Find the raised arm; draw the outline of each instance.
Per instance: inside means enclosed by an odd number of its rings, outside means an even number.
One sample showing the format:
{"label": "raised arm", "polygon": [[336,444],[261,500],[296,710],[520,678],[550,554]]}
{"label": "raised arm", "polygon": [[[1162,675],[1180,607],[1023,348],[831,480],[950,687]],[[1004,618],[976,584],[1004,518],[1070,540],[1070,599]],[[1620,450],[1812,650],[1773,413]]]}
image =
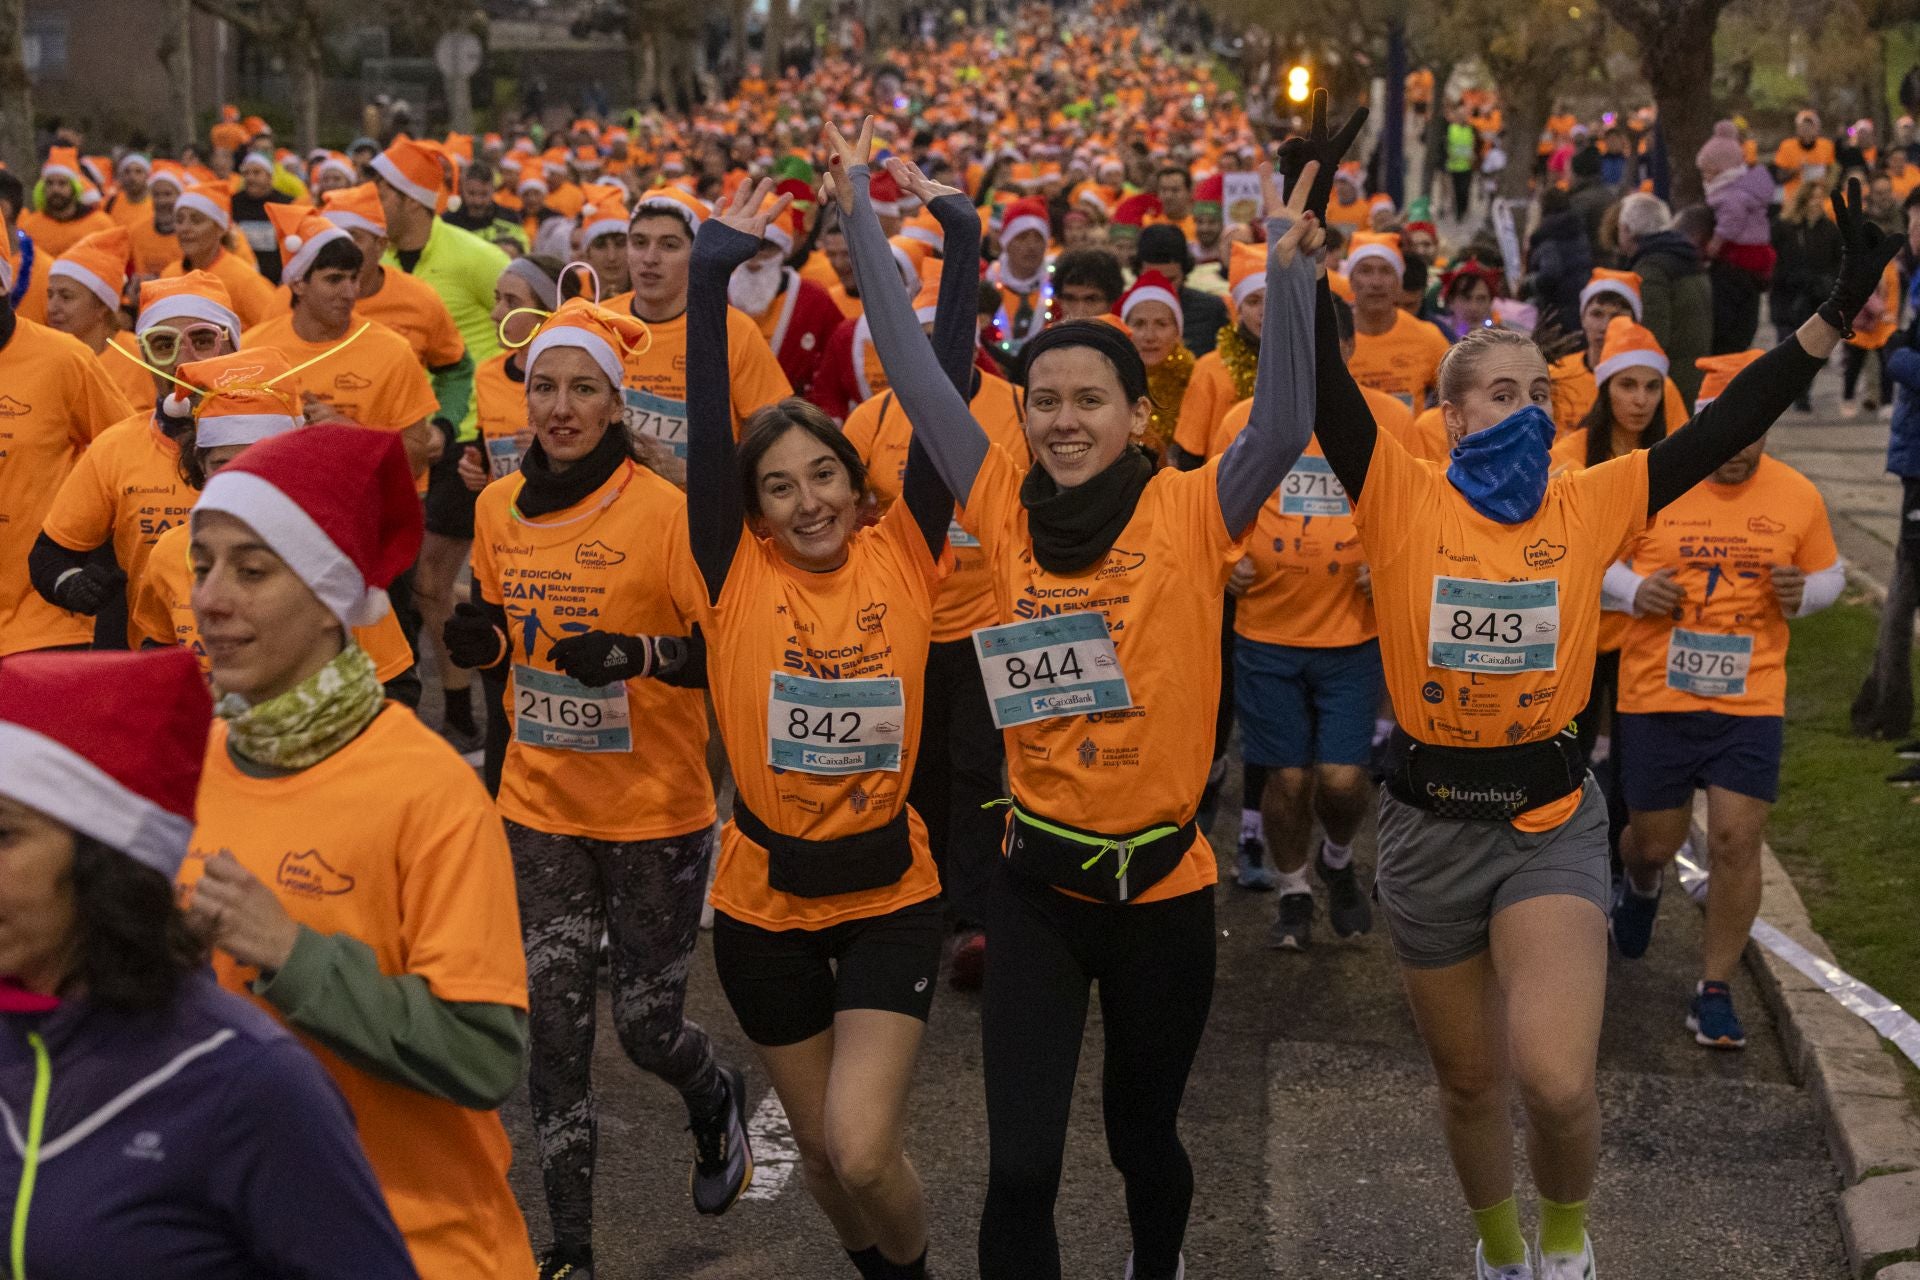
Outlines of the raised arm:
{"label": "raised arm", "polygon": [[1788,339],[1736,375],[1725,391],[1677,432],[1670,433],[1648,451],[1648,515],[1657,513],[1769,430],[1781,414],[1806,389],[1842,339],[1852,336],[1851,321],[1879,286],[1884,271],[1903,242],[1866,219],[1858,179],[1849,179],[1844,192],[1836,191],[1831,202],[1843,243],[1840,267],[1828,300]]}
{"label": "raised arm", "polygon": [[1316,401],[1313,360],[1301,339],[1311,332],[1315,267],[1311,256],[1325,242],[1322,224],[1305,207],[1317,166],[1310,163],[1293,187],[1292,198],[1282,206],[1271,166],[1261,166],[1270,209],[1285,210],[1267,220],[1268,244],[1262,358],[1257,369],[1254,396],[1247,427],[1227,449],[1217,470],[1217,493],[1226,528],[1238,538],[1307,447],[1314,425]]}
{"label": "raised arm", "polygon": [[738,480],[731,400],[727,332],[727,284],[734,270],[758,253],[765,227],[792,202],[786,194],[767,203],[773,184],[765,179],[751,187],[743,183],[724,212],[703,222],[697,234],[690,264],[686,332],[686,397],[688,421],[687,516],[691,548],[707,589],[709,602],[716,604],[740,541],[745,510]]}
{"label": "raised arm", "polygon": [[954,388],[915,317],[911,299],[907,297],[869,198],[870,171],[863,161],[871,146],[869,122],[856,149],[830,124],[828,128],[835,192],[840,201],[849,247],[873,339],[889,381],[925,450],[952,496],[964,503],[988,451],[988,437],[970,415],[966,397]]}

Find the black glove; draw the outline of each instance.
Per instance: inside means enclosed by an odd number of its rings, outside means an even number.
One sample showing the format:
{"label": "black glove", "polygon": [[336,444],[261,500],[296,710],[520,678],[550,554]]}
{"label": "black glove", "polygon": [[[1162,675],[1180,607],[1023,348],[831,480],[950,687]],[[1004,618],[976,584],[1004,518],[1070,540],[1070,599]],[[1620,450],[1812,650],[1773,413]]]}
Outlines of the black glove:
{"label": "black glove", "polygon": [[98,563],[90,563],[80,569],[68,571],[54,588],[54,604],[70,612],[90,616],[95,615],[124,586],[125,576],[112,569]]}
{"label": "black glove", "polygon": [[1862,186],[1857,178],[1849,178],[1844,189],[1835,188],[1830,200],[1841,235],[1843,257],[1829,298],[1817,310],[1817,314],[1846,338],[1854,337],[1852,322],[1880,286],[1884,271],[1903,245],[1904,237],[1890,234],[1864,216]]}
{"label": "black glove", "polygon": [[1323,88],[1314,92],[1308,135],[1288,137],[1279,150],[1279,166],[1286,193],[1290,196],[1295,182],[1309,162],[1318,161],[1319,168],[1309,193],[1307,209],[1324,221],[1337,168],[1368,118],[1369,108],[1358,107],[1335,135],[1329,136],[1327,122],[1328,94]]}
{"label": "black glove", "polygon": [[443,628],[443,639],[452,662],[463,669],[492,668],[502,663],[508,655],[507,638],[481,608],[469,602],[460,602]]}
{"label": "black glove", "polygon": [[620,681],[651,676],[662,664],[677,663],[686,642],[678,637],[648,637],[597,631],[590,631],[556,642],[547,657],[563,674],[584,685],[596,687]]}

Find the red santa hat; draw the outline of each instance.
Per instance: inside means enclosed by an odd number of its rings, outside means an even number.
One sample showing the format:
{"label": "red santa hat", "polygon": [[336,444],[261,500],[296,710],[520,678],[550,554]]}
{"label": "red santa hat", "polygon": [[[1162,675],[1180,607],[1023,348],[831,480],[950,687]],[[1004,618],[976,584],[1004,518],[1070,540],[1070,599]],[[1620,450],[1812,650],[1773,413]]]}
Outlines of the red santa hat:
{"label": "red santa hat", "polygon": [[185,857],[195,820],[195,806],[212,714],[209,691],[192,652],[179,646],[135,652],[50,652],[17,654],[0,666],[0,793],[120,852],[172,880]]}
{"label": "red santa hat", "polygon": [[1004,246],[1021,234],[1030,231],[1037,231],[1045,241],[1051,238],[1051,226],[1046,203],[1037,197],[1026,197],[1011,203],[1005,211],[1000,232],[1000,243]]}
{"label": "red santa hat", "polygon": [[900,216],[901,188],[889,172],[883,170],[872,175],[869,189],[872,206],[876,215],[889,217]]}
{"label": "red santa hat", "polygon": [[1168,306],[1178,324],[1182,314],[1177,294],[1171,281],[1157,270],[1149,269],[1143,272],[1117,303],[1116,311],[1123,322],[1128,321],[1134,308],[1144,303],[1158,302]]}
{"label": "red santa hat", "polygon": [[330,243],[351,240],[348,233],[308,205],[266,204],[265,210],[278,242],[282,261],[281,280],[288,284],[303,280],[322,249]]}
{"label": "red santa hat", "polygon": [[417,558],[423,535],[422,508],[400,433],[336,424],[319,424],[278,435],[252,446],[210,478],[192,512],[195,521],[205,512],[222,512],[246,523],[347,628],[372,625],[389,611],[386,587]]}
{"label": "red santa hat", "polygon": [[1216,172],[1200,180],[1194,190],[1193,201],[1195,205],[1212,205],[1217,213],[1222,208],[1224,199],[1224,179],[1221,173]]}
{"label": "red santa hat", "polygon": [[1147,217],[1161,215],[1164,209],[1157,195],[1149,192],[1140,192],[1127,197],[1119,202],[1114,212],[1112,223],[1138,229],[1143,227]]}

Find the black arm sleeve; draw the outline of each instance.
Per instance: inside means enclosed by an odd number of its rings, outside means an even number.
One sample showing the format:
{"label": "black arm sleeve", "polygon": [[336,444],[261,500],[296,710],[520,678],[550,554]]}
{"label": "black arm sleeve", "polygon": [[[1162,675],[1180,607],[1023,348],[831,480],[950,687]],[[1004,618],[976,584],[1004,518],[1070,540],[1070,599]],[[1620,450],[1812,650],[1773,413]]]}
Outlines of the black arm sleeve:
{"label": "black arm sleeve", "polygon": [[981,236],[978,216],[962,195],[950,195],[935,199],[928,207],[940,223],[943,236],[943,258],[932,344],[950,384],[965,398],[969,392],[977,330]]}
{"label": "black arm sleeve", "polygon": [[1317,284],[1315,313],[1316,403],[1314,431],[1327,462],[1352,501],[1359,499],[1379,431],[1359,387],[1354,381],[1342,357],[1329,285],[1323,277]]}
{"label": "black arm sleeve", "polygon": [[1199,469],[1206,461],[1205,457],[1190,453],[1180,447],[1176,442],[1169,440],[1167,444],[1166,463],[1179,471],[1191,471]]}
{"label": "black arm sleeve", "polygon": [[57,584],[68,571],[84,569],[93,555],[93,551],[77,551],[64,546],[42,531],[37,537],[29,552],[28,560],[29,580],[34,589],[50,603],[58,604],[55,595]]}
{"label": "black arm sleeve", "polygon": [[691,548],[707,588],[710,603],[717,603],[739,541],[745,512],[738,481],[732,413],[727,330],[727,283],[734,269],[758,252],[759,241],[709,218],[697,233],[690,266],[686,330],[686,386],[688,423],[687,516]]}
{"label": "black arm sleeve", "polygon": [[696,624],[692,628],[681,655],[671,663],[663,663],[656,668],[652,677],[671,687],[687,689],[703,689],[708,687],[707,670],[707,648],[702,629]]}
{"label": "black arm sleeve", "polygon": [[1825,362],[1808,353],[1796,336],[1791,336],[1736,375],[1723,393],[1692,417],[1684,427],[1655,443],[1648,451],[1648,515],[1655,514],[1708,477],[1728,459],[1763,436],[1796,398],[1805,392]]}

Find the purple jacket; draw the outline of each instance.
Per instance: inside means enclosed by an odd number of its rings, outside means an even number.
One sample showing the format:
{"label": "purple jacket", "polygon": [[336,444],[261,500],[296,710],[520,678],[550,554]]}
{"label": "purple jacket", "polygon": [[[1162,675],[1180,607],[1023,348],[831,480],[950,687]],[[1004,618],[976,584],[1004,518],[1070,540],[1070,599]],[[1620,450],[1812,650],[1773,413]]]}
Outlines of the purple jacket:
{"label": "purple jacket", "polygon": [[1770,243],[1771,234],[1767,211],[1774,197],[1774,185],[1771,175],[1761,166],[1744,166],[1719,177],[1706,187],[1705,200],[1715,213],[1715,234],[1729,243],[1748,245],[1765,245]]}
{"label": "purple jacket", "polygon": [[208,973],[186,981],[171,1008],[133,1015],[71,999],[49,1014],[0,1016],[0,1194],[11,1209],[21,1182],[36,1070],[30,1033],[40,1036],[51,1062],[50,1087],[36,1182],[26,1219],[25,1273],[36,1280],[150,1276],[181,1280],[347,1280],[416,1280],[416,1271],[365,1158],[345,1103],[323,1069],[291,1035],[250,1003],[220,990]]}

